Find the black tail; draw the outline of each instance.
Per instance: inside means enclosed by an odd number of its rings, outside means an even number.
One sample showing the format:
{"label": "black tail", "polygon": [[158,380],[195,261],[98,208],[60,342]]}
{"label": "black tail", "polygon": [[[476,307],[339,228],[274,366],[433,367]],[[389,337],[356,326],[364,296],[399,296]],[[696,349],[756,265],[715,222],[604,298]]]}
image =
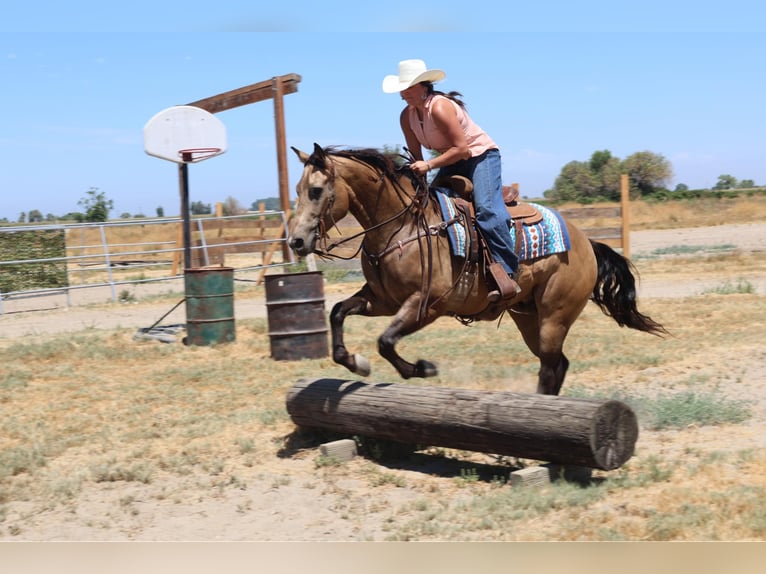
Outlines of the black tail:
{"label": "black tail", "polygon": [[598,305],[605,314],[613,318],[619,325],[660,336],[668,334],[667,330],[660,324],[638,311],[636,300],[636,281],[634,276],[635,268],[629,260],[605,244],[590,240],[597,259],[598,275],[591,299]]}

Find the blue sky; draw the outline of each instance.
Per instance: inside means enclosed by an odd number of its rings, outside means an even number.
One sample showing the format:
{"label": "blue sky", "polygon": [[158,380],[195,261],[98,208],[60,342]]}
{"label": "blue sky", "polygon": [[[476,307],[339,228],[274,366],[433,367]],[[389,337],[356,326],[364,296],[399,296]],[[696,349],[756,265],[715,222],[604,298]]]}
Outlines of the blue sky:
{"label": "blue sky", "polygon": [[[552,186],[562,167],[571,160],[586,161],[594,151],[607,149],[620,158],[645,149],[665,156],[675,171],[670,187],[682,182],[693,188],[713,186],[722,173],[766,185],[766,34],[763,30],[765,8],[739,0],[717,5],[649,2],[617,9],[614,2],[541,3],[535,8],[508,3],[496,10],[453,12],[427,4],[336,2],[325,5],[298,1],[263,8],[235,0],[220,8],[191,0],[180,6],[136,0],[127,8],[101,1],[62,3],[34,13],[28,7],[0,15],[0,103],[5,112],[0,137],[0,217],[13,221],[32,209],[59,215],[80,209],[76,203],[95,187],[115,202],[112,216],[129,213],[178,215],[179,205],[177,166],[143,153],[143,127],[158,111],[285,74],[301,75],[297,93],[284,96],[287,145],[309,150],[314,145],[364,146],[403,145],[398,123],[402,100],[381,90],[382,77],[396,71],[398,60],[418,57],[448,73],[439,89],[461,91],[473,117],[501,146],[505,182],[519,182],[524,196],[537,197]],[[190,199],[212,204],[232,196],[244,205],[278,194],[273,101],[265,101],[217,114],[227,128],[228,152],[190,167]],[[291,153],[288,158],[291,194],[302,167]]]}

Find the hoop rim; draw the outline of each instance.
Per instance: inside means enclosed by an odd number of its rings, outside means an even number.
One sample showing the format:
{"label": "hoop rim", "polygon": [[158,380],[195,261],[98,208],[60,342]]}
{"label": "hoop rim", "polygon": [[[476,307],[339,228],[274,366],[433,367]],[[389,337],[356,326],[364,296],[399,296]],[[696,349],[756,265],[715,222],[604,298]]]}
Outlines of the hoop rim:
{"label": "hoop rim", "polygon": [[178,150],[178,155],[184,163],[193,163],[207,159],[221,153],[222,148],[218,147],[200,147],[196,148],[187,148]]}

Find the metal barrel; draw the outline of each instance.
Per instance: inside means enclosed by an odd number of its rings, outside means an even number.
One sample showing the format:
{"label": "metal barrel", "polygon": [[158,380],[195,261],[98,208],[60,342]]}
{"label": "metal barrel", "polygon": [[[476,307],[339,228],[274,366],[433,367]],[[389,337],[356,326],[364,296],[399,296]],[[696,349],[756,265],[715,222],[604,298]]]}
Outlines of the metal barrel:
{"label": "metal barrel", "polygon": [[236,339],[235,328],[233,290],[233,268],[223,267],[203,267],[186,269],[184,275],[187,325],[186,323],[187,337],[183,340],[187,345],[204,346],[230,342]]}
{"label": "metal barrel", "polygon": [[268,326],[271,349],[271,357],[276,360],[293,360],[321,358],[328,356],[328,333],[324,302],[323,277],[321,272],[304,272],[265,276],[265,285]]}

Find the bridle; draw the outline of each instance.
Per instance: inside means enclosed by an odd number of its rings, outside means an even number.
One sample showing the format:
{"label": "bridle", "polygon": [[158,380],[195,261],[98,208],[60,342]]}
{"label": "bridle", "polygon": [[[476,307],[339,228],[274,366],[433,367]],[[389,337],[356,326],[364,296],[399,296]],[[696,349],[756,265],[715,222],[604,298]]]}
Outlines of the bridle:
{"label": "bridle", "polygon": [[[405,246],[410,243],[418,242],[422,269],[428,272],[421,275],[421,291],[423,295],[418,312],[418,321],[425,318],[429,305],[430,294],[433,278],[433,254],[432,237],[445,233],[448,227],[462,221],[462,215],[457,215],[449,220],[430,225],[427,223],[426,212],[430,196],[425,175],[403,174],[409,177],[413,184],[414,194],[410,195],[396,178],[388,178],[401,196],[409,197],[409,201],[405,201],[402,209],[384,220],[379,222],[352,235],[329,243],[328,230],[334,227],[341,232],[331,212],[336,200],[334,184],[336,170],[332,167],[327,170],[328,181],[325,188],[330,190],[331,194],[318,216],[319,221],[316,231],[319,248],[314,251],[319,257],[346,260],[354,259],[361,252],[378,271],[383,259],[393,253],[402,253]],[[341,256],[330,252],[334,249],[386,226],[403,217],[409,213],[415,213],[418,229],[414,235],[391,242],[383,249],[377,252],[372,252],[366,249],[364,239],[351,256]],[[351,157],[350,159],[368,165],[360,159]],[[385,174],[381,172],[380,177],[385,178]],[[328,229],[327,221],[332,222]]]}

